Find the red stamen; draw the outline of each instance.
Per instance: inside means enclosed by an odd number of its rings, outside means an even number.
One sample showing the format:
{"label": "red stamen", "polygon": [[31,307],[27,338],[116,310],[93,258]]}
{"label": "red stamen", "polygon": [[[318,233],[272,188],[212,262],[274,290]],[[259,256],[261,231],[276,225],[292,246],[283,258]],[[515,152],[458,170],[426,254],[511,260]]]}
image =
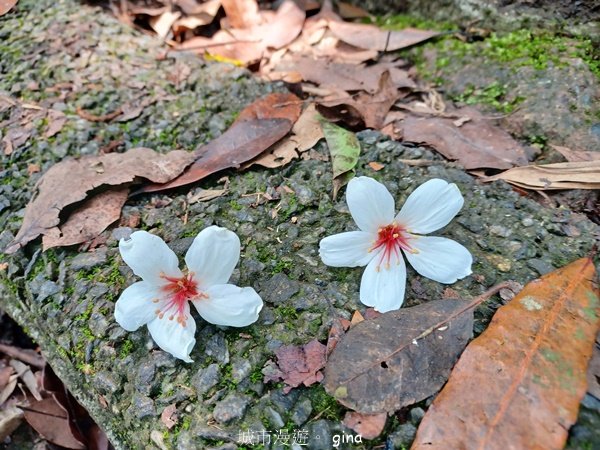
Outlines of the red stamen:
{"label": "red stamen", "polygon": [[161,309],[156,311],[159,319],[162,319],[167,311],[174,310],[167,316],[169,320],[173,320],[176,316],[178,324],[185,326],[187,318],[185,311],[188,301],[195,298],[202,297],[206,298],[206,294],[199,292],[197,283],[194,279],[193,272],[180,278],[171,277],[164,275],[160,276],[169,282],[160,288],[166,295],[167,301]]}
{"label": "red stamen", "polygon": [[410,234],[402,227],[395,222],[390,225],[383,227],[378,230],[378,237],[374,244],[369,251],[381,249],[379,260],[376,270],[379,271],[382,263],[385,263],[385,268],[390,269],[390,263],[394,256],[396,264],[399,264],[402,257],[401,250],[404,250],[410,252],[415,252],[409,244]]}

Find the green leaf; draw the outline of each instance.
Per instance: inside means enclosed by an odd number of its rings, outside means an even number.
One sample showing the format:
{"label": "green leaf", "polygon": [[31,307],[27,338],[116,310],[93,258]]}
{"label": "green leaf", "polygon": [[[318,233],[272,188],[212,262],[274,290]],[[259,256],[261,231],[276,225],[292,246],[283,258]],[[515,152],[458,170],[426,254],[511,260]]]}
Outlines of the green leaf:
{"label": "green leaf", "polygon": [[321,125],[329,150],[331,156],[333,173],[333,198],[335,199],[340,188],[348,183],[355,176],[355,169],[361,149],[355,134],[341,127],[329,122],[321,118]]}

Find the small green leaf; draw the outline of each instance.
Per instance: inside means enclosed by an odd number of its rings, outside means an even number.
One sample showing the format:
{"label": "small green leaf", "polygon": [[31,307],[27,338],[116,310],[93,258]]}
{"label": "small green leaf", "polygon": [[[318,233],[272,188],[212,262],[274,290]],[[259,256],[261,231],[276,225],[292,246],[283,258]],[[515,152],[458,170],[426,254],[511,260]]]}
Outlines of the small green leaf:
{"label": "small green leaf", "polygon": [[327,121],[321,117],[321,126],[328,146],[332,161],[333,177],[333,198],[335,199],[340,188],[348,183],[354,177],[355,169],[361,149],[355,134],[341,127]]}

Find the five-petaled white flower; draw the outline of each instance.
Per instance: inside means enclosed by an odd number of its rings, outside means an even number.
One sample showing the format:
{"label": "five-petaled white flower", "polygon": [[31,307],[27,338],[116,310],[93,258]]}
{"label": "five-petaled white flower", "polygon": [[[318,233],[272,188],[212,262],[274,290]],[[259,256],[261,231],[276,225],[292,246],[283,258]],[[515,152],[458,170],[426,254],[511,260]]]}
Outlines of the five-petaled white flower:
{"label": "five-petaled white flower", "polygon": [[133,331],[146,324],[157,345],[174,356],[187,362],[192,362],[189,355],[195,343],[196,324],[190,313],[189,300],[193,303],[202,318],[213,324],[227,326],[244,327],[256,321],[263,304],[259,295],[250,287],[241,288],[227,283],[240,257],[240,242],[238,236],[225,228],[210,226],[199,233],[188,250],[185,259],[189,272],[183,273],[179,268],[178,258],[162,239],[145,231],[133,232],[129,239],[120,239],[119,248],[123,259],[143,281],[134,283],[123,291],[115,306],[115,319],[126,330]]}
{"label": "five-petaled white flower", "polygon": [[326,265],[337,267],[348,267],[367,266],[363,274],[360,287],[360,302],[381,312],[398,309],[403,303],[406,280],[406,269],[402,253],[419,274],[439,282],[449,284],[471,274],[472,256],[466,248],[452,240],[440,237],[420,236],[430,233],[447,225],[463,206],[464,200],[457,186],[440,179],[431,179],[413,191],[398,214],[394,216],[395,210],[394,199],[384,185],[369,177],[357,177],[349,182],[346,195],[349,210],[360,231],[351,231],[326,237],[320,241],[320,257]]}

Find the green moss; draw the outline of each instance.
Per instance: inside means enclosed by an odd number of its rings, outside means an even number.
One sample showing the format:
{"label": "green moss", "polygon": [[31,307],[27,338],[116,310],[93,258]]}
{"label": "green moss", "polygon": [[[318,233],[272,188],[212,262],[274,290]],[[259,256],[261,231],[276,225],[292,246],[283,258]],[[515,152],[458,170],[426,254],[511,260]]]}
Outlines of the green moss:
{"label": "green moss", "polygon": [[448,22],[438,22],[410,15],[402,14],[395,14],[376,18],[375,23],[378,26],[388,30],[401,30],[407,28],[414,28],[438,31],[448,31],[457,29],[457,26]]}
{"label": "green moss", "polygon": [[286,320],[294,320],[298,318],[298,313],[295,308],[294,308],[290,306],[280,306],[275,309],[275,313],[282,319]]}
{"label": "green moss", "polygon": [[228,202],[229,206],[232,210],[239,211],[243,208],[236,200],[232,200]]}
{"label": "green moss", "polygon": [[124,343],[120,346],[119,351],[119,359],[123,359],[133,352],[134,344],[130,339],[126,339]]}
{"label": "green moss", "polygon": [[333,397],[326,393],[324,389],[321,385],[318,385],[311,389],[310,394],[311,403],[313,406],[313,414],[325,419],[338,421],[341,416],[343,408]]}
{"label": "green moss", "polygon": [[508,99],[508,87],[495,81],[485,87],[480,88],[470,85],[459,95],[452,96],[452,100],[469,105],[478,104],[482,104],[489,105],[506,114],[511,113],[525,98],[519,96]]}

